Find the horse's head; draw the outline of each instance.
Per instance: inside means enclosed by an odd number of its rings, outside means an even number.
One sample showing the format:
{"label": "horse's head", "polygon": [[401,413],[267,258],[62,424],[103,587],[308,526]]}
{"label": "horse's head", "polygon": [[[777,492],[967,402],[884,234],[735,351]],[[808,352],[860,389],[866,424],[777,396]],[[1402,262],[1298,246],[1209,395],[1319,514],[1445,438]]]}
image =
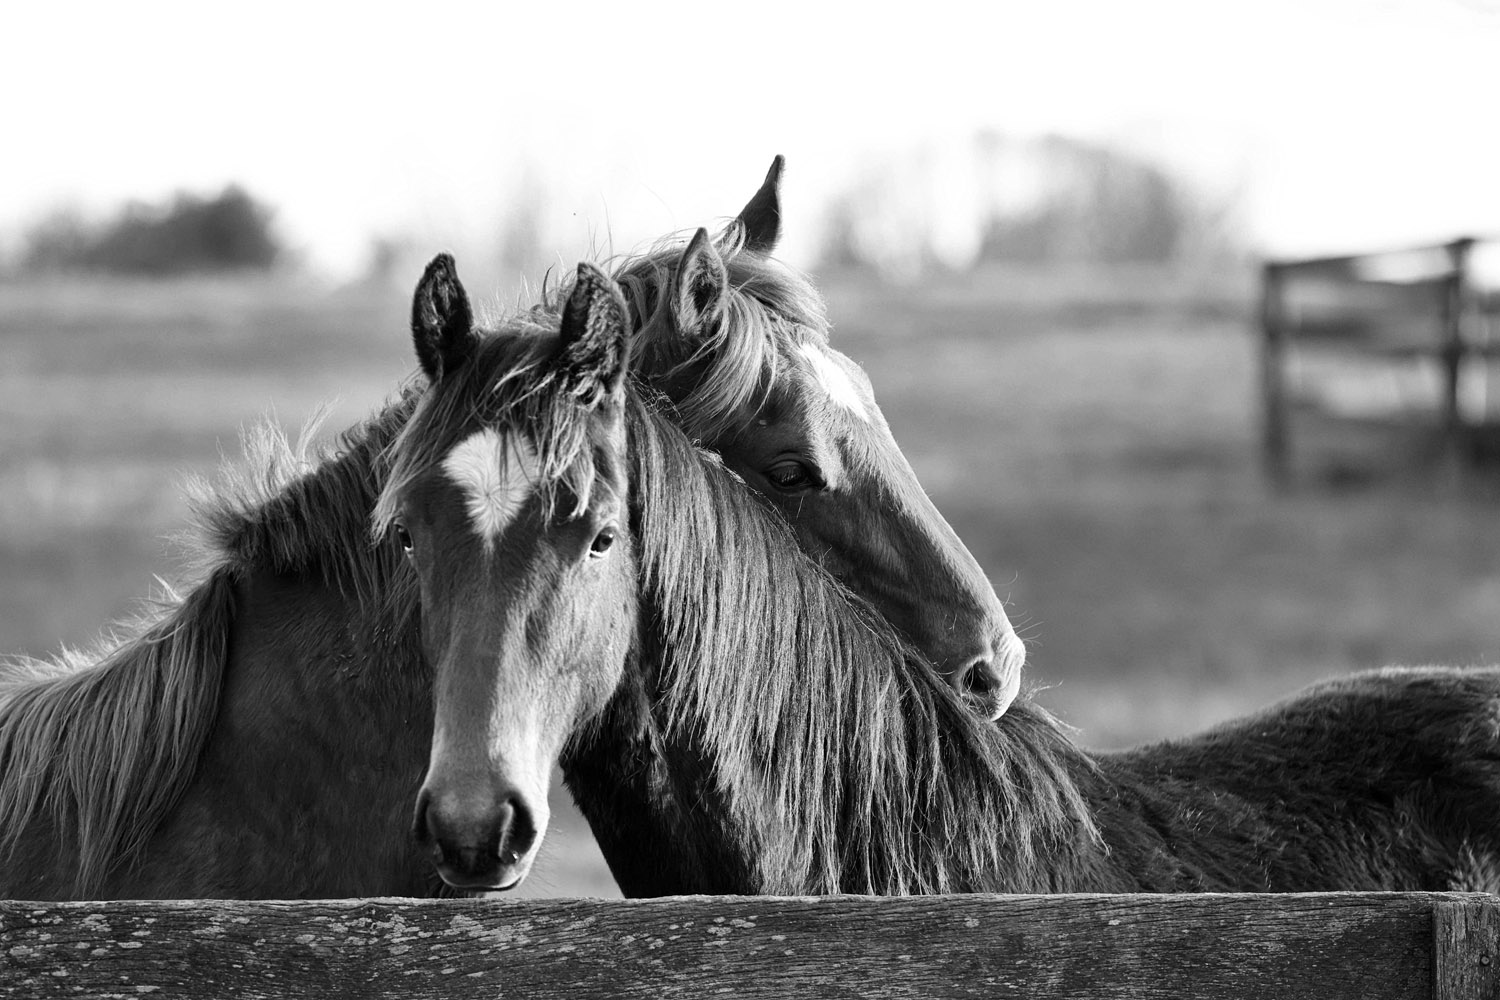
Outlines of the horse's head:
{"label": "horse's head", "polygon": [[548,820],[549,773],[570,733],[604,705],[620,679],[634,633],[635,569],[624,522],[627,487],[623,398],[626,361],[626,311],[617,286],[594,268],[582,264],[555,338],[531,321],[480,337],[449,256],[430,263],[416,292],[412,323],[418,358],[431,385],[389,455],[390,478],[376,520],[405,551],[420,586],[422,648],[434,673],[435,723],[429,766],[416,806],[415,835],[430,847],[443,880],[462,889],[508,888],[518,884],[530,868]]}
{"label": "horse's head", "polygon": [[[857,364],[828,345],[821,303],[806,281],[768,258],[780,235],[779,156],[762,186],[729,228],[723,255],[700,229],[672,265],[649,270],[626,265],[623,281],[634,282],[636,312],[649,314],[642,335],[645,374],[678,403],[689,432],[720,452],[726,463],[780,510],[798,534],[802,547],[903,631],[978,712],[994,719],[1003,713],[1017,693],[1025,652],[983,570],[924,492],[875,402],[869,380]],[[662,286],[641,295],[647,281]]]}

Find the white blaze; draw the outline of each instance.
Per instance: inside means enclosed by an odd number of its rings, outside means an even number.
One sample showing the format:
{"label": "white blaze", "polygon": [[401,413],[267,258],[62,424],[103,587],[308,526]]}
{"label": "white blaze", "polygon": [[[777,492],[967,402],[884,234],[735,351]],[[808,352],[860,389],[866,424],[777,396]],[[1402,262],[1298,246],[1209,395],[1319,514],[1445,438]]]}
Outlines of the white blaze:
{"label": "white blaze", "polygon": [[473,528],[489,547],[494,542],[524,504],[537,480],[540,462],[530,443],[522,440],[513,440],[508,451],[502,438],[494,429],[486,428],[458,443],[443,460],[442,467],[447,476],[464,492],[466,508]]}
{"label": "white blaze", "polygon": [[803,344],[797,349],[807,359],[818,382],[833,401],[868,423],[869,418],[867,410],[850,376],[837,362],[818,346]]}

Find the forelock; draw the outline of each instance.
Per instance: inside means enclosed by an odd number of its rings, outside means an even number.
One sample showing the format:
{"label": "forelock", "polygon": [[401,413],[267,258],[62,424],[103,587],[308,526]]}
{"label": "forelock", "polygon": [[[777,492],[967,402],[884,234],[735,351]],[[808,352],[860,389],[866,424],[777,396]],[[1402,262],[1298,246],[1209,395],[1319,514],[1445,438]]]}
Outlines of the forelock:
{"label": "forelock", "polygon": [[[528,453],[528,471],[549,515],[572,517],[582,514],[590,502],[600,498],[595,483],[612,493],[621,487],[617,475],[598,476],[597,411],[582,407],[549,363],[555,348],[556,316],[534,310],[522,322],[483,336],[470,360],[424,393],[410,420],[383,455],[389,473],[372,518],[372,529],[377,538],[385,534],[399,511],[402,499],[416,482],[440,471],[461,444],[488,430],[502,455],[496,467],[503,470],[505,454]],[[469,498],[473,500],[487,473],[469,474]],[[564,496],[570,500],[566,510],[559,508]]]}

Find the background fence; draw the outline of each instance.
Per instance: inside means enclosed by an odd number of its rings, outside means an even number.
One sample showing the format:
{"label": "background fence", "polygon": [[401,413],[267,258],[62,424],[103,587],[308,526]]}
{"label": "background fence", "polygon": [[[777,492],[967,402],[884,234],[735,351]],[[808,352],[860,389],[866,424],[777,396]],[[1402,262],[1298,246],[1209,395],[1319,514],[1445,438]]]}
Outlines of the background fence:
{"label": "background fence", "polygon": [[1500,416],[1491,400],[1491,363],[1500,357],[1500,343],[1491,326],[1499,303],[1475,286],[1472,261],[1477,247],[1491,248],[1494,242],[1465,237],[1444,244],[1382,253],[1267,263],[1263,269],[1260,317],[1262,339],[1263,445],[1268,472],[1277,483],[1287,483],[1293,472],[1292,423],[1294,413],[1314,411],[1346,419],[1343,445],[1348,446],[1347,420],[1376,430],[1376,451],[1392,452],[1391,431],[1415,431],[1418,450],[1458,465],[1482,455]]}
{"label": "background fence", "polygon": [[386,899],[294,902],[211,901],[78,903],[0,902],[0,997],[208,997],[431,998],[506,997],[833,997],[1224,998],[1237,997],[1479,1000],[1499,996],[1500,896],[1452,893],[973,896],[893,898],[684,897],[644,901],[421,901]]}

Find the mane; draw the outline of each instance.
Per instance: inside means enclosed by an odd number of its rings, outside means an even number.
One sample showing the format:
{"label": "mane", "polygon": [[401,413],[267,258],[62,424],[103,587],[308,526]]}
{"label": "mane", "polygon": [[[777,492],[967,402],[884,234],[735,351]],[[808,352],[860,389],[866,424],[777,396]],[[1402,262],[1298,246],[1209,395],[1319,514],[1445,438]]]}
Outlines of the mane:
{"label": "mane", "polygon": [[764,509],[734,475],[701,454],[671,422],[639,403],[630,412],[632,471],[641,549],[643,608],[650,607],[663,641],[661,685],[668,732],[702,746],[738,824],[751,831],[771,831],[756,849],[763,891],[779,893],[935,893],[965,891],[1056,891],[1070,880],[1054,867],[1098,836],[1077,778],[1094,774],[1093,765],[1039,706],[1020,700],[996,727],[976,719],[880,616],[802,553],[786,525]]}
{"label": "mane", "polygon": [[244,573],[258,568],[280,573],[312,574],[342,594],[353,596],[369,611],[386,610],[391,589],[406,582],[402,560],[390,551],[373,548],[369,535],[369,518],[381,488],[380,456],[409,421],[424,387],[414,380],[402,388],[397,397],[362,423],[340,433],[332,447],[314,451],[309,442],[321,422],[321,414],[309,423],[294,446],[280,426],[264,420],[242,435],[243,462],[225,466],[213,482],[194,480],[188,485],[201,557],[211,566],[225,565]]}
{"label": "mane", "polygon": [[416,611],[414,588],[398,585],[405,568],[368,541],[368,516],[376,494],[375,457],[409,416],[416,396],[410,388],[401,398],[343,436],[329,454],[310,454],[311,425],[295,447],[279,428],[265,422],[245,434],[243,467],[223,469],[217,483],[192,483],[200,581],[183,596],[172,594],[154,611],[91,654],[64,652],[51,661],[16,657],[0,668],[0,857],[13,854],[24,828],[44,813],[60,837],[71,830],[78,856],[73,895],[87,899],[115,871],[136,857],[191,781],[216,716],[224,678],[236,580],[257,569],[313,574],[357,600],[381,625],[376,636],[398,644],[407,630],[399,625]]}
{"label": "mane", "polygon": [[687,240],[670,236],[643,252],[613,261],[612,276],[624,293],[632,314],[634,367],[659,389],[679,381],[689,389],[683,394],[672,393],[681,426],[695,441],[713,440],[734,429],[734,416],[769,391],[781,374],[779,360],[801,345],[827,345],[829,328],[824,303],[807,277],[779,262],[743,246],[743,227],[731,225],[718,244],[729,278],[720,318],[690,352],[675,324],[671,306],[676,290],[680,258]]}
{"label": "mane", "polygon": [[66,652],[50,663],[28,660],[14,662],[0,685],[0,856],[10,857],[24,829],[41,810],[50,814],[62,850],[64,830],[76,829],[78,863],[74,893],[86,897],[120,861],[140,849],[186,787],[213,722],[223,676],[232,601],[231,573],[217,570],[182,599],[136,627],[136,633],[96,659]]}

